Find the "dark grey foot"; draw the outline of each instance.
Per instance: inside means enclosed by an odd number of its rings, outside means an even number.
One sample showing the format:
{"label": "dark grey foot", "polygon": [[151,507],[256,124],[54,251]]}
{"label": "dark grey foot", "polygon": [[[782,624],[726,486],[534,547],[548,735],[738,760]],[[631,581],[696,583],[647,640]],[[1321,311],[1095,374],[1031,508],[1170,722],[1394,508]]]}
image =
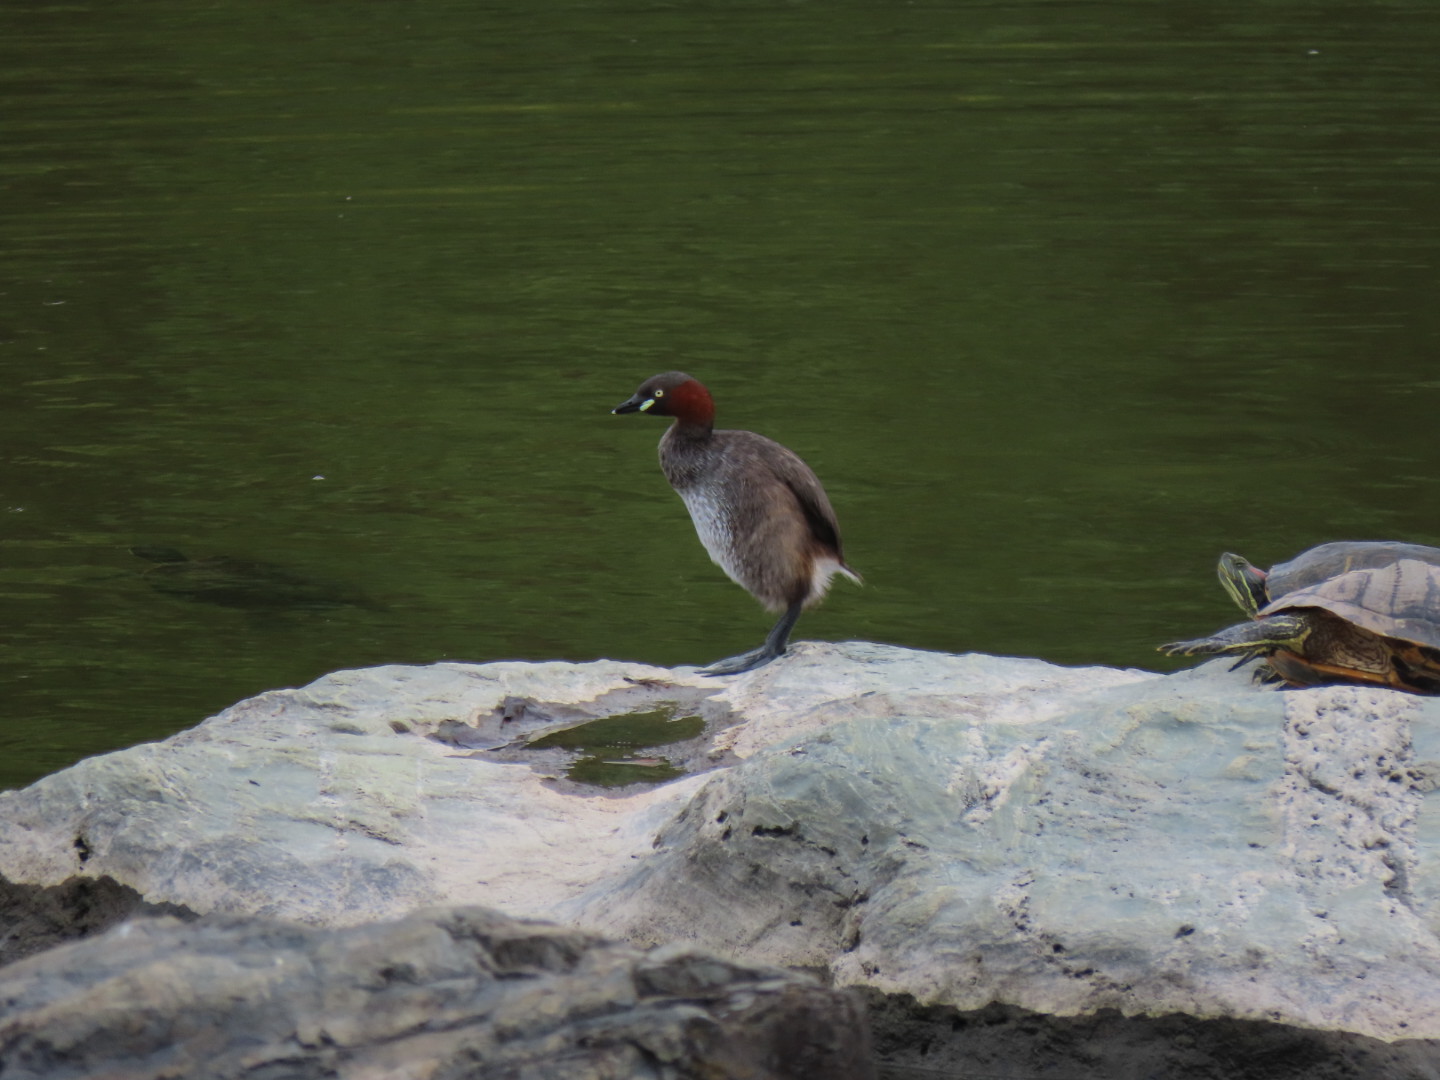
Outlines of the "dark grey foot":
{"label": "dark grey foot", "polygon": [[777,650],[772,649],[767,644],[742,654],[718,661],[700,670],[700,674],[712,677],[737,674],[756,669],[784,654],[784,648]]}
{"label": "dark grey foot", "polygon": [[790,634],[802,610],[803,600],[795,600],[788,608],[771,630],[762,646],[748,652],[716,662],[701,670],[701,674],[711,676],[732,675],[756,669],[785,654]]}

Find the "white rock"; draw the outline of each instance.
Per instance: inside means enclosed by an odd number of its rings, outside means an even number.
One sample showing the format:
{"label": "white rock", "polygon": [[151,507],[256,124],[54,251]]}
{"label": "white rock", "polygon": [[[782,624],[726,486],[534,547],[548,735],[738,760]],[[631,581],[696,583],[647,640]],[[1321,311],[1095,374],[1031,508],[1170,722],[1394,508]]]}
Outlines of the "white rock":
{"label": "white rock", "polygon": [[[394,667],[333,674],[301,690],[262,694],[171,740],[89,760],[0,800],[0,872],[14,881],[53,885],[77,873],[111,876],[157,901],[342,924],[398,914],[424,903],[481,903],[588,927],[639,942],[692,941],[745,960],[829,968],[837,980],[969,1009],[995,1000],[1060,1015],[1100,1010],[1269,1020],[1391,1039],[1440,1037],[1440,939],[1436,938],[1440,828],[1430,791],[1440,773],[1440,701],[1357,687],[1275,693],[1218,664],[1172,676],[855,644],[797,646],[785,660],[729,681],[623,663]],[[669,702],[696,703],[712,719],[704,772],[618,795],[583,791],[484,749],[537,729]]]}

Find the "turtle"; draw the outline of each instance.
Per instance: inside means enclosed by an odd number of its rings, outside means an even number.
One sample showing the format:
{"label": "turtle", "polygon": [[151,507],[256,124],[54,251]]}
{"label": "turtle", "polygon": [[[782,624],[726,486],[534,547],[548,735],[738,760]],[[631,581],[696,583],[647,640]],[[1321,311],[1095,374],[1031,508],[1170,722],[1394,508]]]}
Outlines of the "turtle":
{"label": "turtle", "polygon": [[175,548],[161,545],[139,545],[129,548],[133,555],[155,564],[144,572],[145,579],[158,592],[170,596],[227,607],[253,609],[321,609],[352,605],[367,606],[369,601],[355,590],[333,583],[311,579],[274,564],[221,555],[191,559]]}
{"label": "turtle", "polygon": [[1389,542],[1345,542],[1318,546],[1266,573],[1228,552],[1220,560],[1219,574],[1224,587],[1252,619],[1207,637],[1160,646],[1162,653],[1183,656],[1237,655],[1237,666],[1255,657],[1265,657],[1273,680],[1300,687],[1332,682],[1370,683],[1425,694],[1440,694],[1440,549]]}
{"label": "turtle", "polygon": [[1260,570],[1243,557],[1228,552],[1221,555],[1217,569],[1220,583],[1245,614],[1252,618],[1267,604],[1297,589],[1317,584],[1347,571],[1385,566],[1406,558],[1440,566],[1440,548],[1396,541],[1338,541],[1318,545],[1267,571]]}

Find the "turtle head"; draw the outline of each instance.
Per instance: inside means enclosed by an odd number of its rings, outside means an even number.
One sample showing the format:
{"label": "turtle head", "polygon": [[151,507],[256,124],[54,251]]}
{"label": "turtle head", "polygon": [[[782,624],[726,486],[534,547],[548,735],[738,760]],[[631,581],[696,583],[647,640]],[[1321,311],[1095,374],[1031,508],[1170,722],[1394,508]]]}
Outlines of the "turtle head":
{"label": "turtle head", "polygon": [[1260,609],[1270,602],[1266,585],[1267,573],[1259,569],[1240,556],[1228,552],[1221,555],[1217,569],[1217,575],[1222,586],[1235,602],[1248,617],[1254,618]]}

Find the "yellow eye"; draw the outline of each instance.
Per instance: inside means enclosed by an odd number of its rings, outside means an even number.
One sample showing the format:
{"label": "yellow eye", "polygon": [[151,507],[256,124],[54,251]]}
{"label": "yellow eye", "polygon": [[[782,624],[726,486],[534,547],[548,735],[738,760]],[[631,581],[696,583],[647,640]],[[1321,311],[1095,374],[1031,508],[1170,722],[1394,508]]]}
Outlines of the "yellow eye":
{"label": "yellow eye", "polygon": [[653,397],[657,399],[662,398],[665,394],[664,389],[656,389],[653,393]]}

